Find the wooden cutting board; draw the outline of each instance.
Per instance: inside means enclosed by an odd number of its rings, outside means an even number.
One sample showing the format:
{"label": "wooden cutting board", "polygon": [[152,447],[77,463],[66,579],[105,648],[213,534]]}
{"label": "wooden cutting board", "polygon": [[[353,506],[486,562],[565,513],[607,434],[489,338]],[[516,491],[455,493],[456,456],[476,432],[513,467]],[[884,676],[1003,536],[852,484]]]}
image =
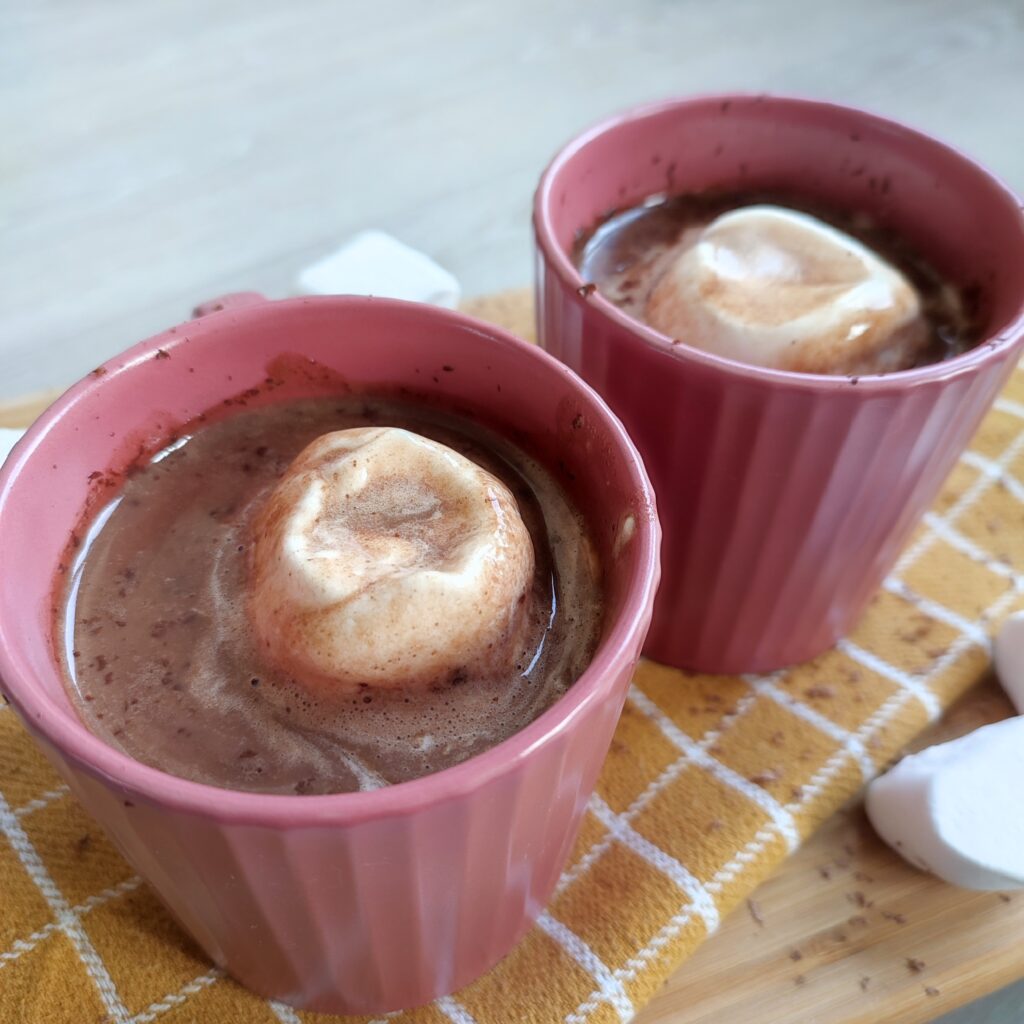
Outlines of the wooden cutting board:
{"label": "wooden cutting board", "polygon": [[[662,992],[634,1018],[640,1024],[920,1024],[1024,977],[1024,896],[960,891],[910,867],[875,838],[859,801],[837,814],[754,893],[745,910],[736,911],[666,984]],[[914,746],[926,746],[1012,714],[1012,708],[992,678],[965,697]],[[516,292],[468,304],[468,311],[500,323],[525,336],[533,335],[527,295]],[[0,403],[0,427],[28,426],[57,393],[43,393]]]}

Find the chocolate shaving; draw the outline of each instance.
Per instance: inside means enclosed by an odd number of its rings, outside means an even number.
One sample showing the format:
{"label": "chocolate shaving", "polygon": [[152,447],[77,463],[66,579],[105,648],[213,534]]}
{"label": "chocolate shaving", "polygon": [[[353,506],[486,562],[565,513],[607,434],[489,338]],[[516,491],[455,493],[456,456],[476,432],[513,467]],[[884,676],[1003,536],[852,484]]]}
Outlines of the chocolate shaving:
{"label": "chocolate shaving", "polygon": [[816,685],[805,689],[804,693],[805,697],[813,699],[818,698],[827,699],[831,698],[835,695],[835,691],[830,687],[826,685]]}

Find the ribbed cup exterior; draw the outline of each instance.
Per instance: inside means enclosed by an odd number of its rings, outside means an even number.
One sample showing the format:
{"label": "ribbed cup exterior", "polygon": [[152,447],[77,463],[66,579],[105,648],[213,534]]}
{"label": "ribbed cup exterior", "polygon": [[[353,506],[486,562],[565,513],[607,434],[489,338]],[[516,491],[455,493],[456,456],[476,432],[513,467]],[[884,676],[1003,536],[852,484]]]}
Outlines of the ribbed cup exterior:
{"label": "ribbed cup exterior", "polygon": [[[1024,345],[1024,227],[1019,201],[980,167],[933,139],[859,111],[801,100],[740,96],[682,100],[639,109],[590,130],[561,151],[543,176],[535,201],[537,319],[540,342],[598,390],[622,419],[644,457],[656,490],[665,535],[662,580],[645,654],[671,665],[715,673],[765,672],[808,659],[831,646],[853,626],[1009,375]],[[750,368],[676,343],[631,319],[585,285],[570,261],[575,238],[605,212],[662,191],[686,192],[713,188],[774,190],[867,213],[905,235],[954,279],[981,290],[988,314],[989,334],[974,351],[948,362],[886,377],[824,377]]]}
{"label": "ribbed cup exterior", "polygon": [[87,812],[103,825],[120,850],[212,960],[257,993],[314,1011],[375,1014],[417,1005],[467,985],[508,953],[544,907],[565,863],[617,721],[631,672],[626,666],[612,683],[608,696],[511,770],[464,794],[357,824],[336,820],[308,826],[268,827],[173,811],[143,795],[99,779],[44,741],[42,746]]}
{"label": "ribbed cup exterior", "polygon": [[[470,982],[509,952],[543,908],[565,863],[607,750],[649,622],[658,575],[659,530],[650,484],[628,435],[600,398],[554,358],[487,325],[448,312],[404,303],[344,297],[265,303],[245,295],[213,304],[216,311],[137,346],[70,391],[32,428],[0,473],[0,672],[5,693],[73,793],[211,958],[252,990],[297,1007],[328,1012],[377,1014],[428,1002]],[[518,734],[453,769],[373,792],[327,796],[260,795],[218,789],[173,777],[134,761],[90,735],[69,706],[53,654],[52,587],[97,469],[122,466],[141,447],[158,446],[177,425],[217,405],[276,401],[291,396],[376,392],[396,386],[488,422],[556,468],[589,521],[604,570],[605,620],[601,643],[589,668],[558,702]]]}

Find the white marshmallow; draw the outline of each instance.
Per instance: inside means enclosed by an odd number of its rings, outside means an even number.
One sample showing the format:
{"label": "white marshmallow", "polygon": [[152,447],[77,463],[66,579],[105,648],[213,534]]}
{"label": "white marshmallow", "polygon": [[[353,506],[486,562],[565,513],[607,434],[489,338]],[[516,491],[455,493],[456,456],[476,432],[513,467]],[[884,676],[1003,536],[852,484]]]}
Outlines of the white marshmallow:
{"label": "white marshmallow", "polygon": [[300,452],[253,523],[250,616],[269,657],[303,684],[326,691],[349,694],[364,684],[382,689],[417,688],[446,682],[455,675],[506,671],[517,654],[518,631],[525,619],[534,567],[533,544],[509,488],[482,468],[446,446],[400,428],[353,428],[323,435]]}
{"label": "white marshmallow", "polygon": [[460,296],[460,287],[457,279],[425,254],[406,245],[384,232],[370,229],[355,236],[338,249],[302,271],[297,280],[298,290],[303,294],[317,295],[340,294],[370,295],[423,302],[450,308],[457,307]]}
{"label": "white marshmallow", "polygon": [[0,428],[0,467],[4,463],[14,446],[20,439],[24,432],[23,430],[4,428]]}
{"label": "white marshmallow", "polygon": [[1024,714],[1024,611],[1011,615],[1003,624],[993,644],[993,659],[998,678],[1003,689],[1019,713]]}
{"label": "white marshmallow", "polygon": [[1024,718],[1013,718],[985,726],[965,736],[906,757],[889,772],[869,785],[866,800],[867,813],[878,834],[910,863],[960,887],[990,891],[1024,886],[1024,814],[1020,802],[1021,782],[1024,777]]}
{"label": "white marshmallow", "polygon": [[917,293],[903,275],[860,242],[814,217],[788,209],[764,205],[741,208],[721,215],[705,227],[685,233],[679,253],[652,290],[644,319],[674,340],[748,364],[817,373],[879,373],[907,367],[929,336]]}

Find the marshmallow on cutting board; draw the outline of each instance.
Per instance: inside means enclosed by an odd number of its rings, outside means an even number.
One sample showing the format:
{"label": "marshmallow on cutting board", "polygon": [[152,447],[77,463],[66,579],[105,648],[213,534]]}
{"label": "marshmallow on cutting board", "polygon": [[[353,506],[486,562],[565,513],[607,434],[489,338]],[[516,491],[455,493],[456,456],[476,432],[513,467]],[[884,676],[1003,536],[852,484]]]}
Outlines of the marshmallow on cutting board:
{"label": "marshmallow on cutting board", "polygon": [[1024,715],[1024,612],[1018,612],[1007,619],[1002,626],[993,644],[993,657],[996,673],[1003,689],[1019,713]]}
{"label": "marshmallow on cutting board", "polygon": [[356,235],[336,250],[302,271],[296,282],[300,293],[310,295],[353,294],[394,298],[427,303],[454,309],[460,298],[460,287],[456,278],[425,254],[406,245],[384,232],[371,230]]}
{"label": "marshmallow on cutting board", "polygon": [[1024,775],[1024,718],[1012,718],[985,726],[959,738],[908,756],[869,786],[866,798],[867,813],[878,834],[910,863],[951,883],[968,889],[995,890],[1024,887],[1024,807],[1019,796]]}

